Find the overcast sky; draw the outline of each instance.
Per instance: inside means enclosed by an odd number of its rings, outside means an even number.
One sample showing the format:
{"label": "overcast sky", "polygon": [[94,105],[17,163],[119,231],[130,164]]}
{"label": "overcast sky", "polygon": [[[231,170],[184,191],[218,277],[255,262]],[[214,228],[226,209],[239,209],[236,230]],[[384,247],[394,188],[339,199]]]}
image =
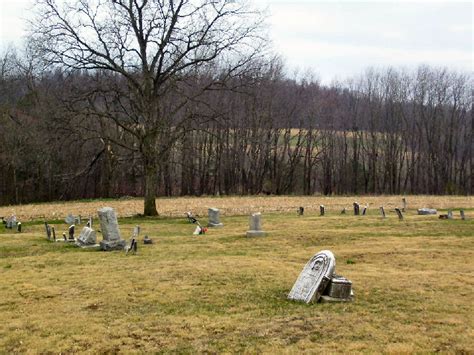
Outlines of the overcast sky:
{"label": "overcast sky", "polygon": [[[334,78],[343,79],[360,73],[369,66],[381,67],[390,66],[413,68],[422,63],[469,72],[473,72],[473,6],[471,2],[435,1],[365,1],[273,0],[252,0],[259,8],[267,8],[269,16],[270,34],[275,49],[284,59],[291,73],[295,68],[302,72],[309,69],[316,73],[323,82],[329,82]],[[9,42],[19,44],[25,28],[25,20],[29,15],[27,9],[32,0],[0,0],[0,46],[3,50]]]}

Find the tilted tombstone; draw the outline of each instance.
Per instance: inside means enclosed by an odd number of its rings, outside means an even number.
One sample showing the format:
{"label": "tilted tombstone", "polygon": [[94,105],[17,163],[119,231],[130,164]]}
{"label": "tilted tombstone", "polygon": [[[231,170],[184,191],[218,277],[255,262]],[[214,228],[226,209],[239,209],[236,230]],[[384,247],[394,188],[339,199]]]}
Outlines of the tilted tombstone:
{"label": "tilted tombstone", "polygon": [[395,210],[398,216],[399,220],[403,220],[403,215],[400,209],[399,208],[395,208]]}
{"label": "tilted tombstone", "polygon": [[437,210],[435,209],[425,208],[421,208],[417,210],[417,214],[420,215],[435,215],[437,214]]}
{"label": "tilted tombstone", "polygon": [[249,229],[246,234],[247,237],[255,237],[264,236],[267,234],[261,228],[261,214],[259,211],[258,213],[254,213],[250,216],[249,221]]}
{"label": "tilted tombstone", "polygon": [[88,227],[84,227],[81,231],[80,235],[77,239],[75,244],[80,247],[87,247],[96,245],[96,231]]}
{"label": "tilted tombstone", "polygon": [[317,302],[330,281],[335,269],[335,258],[332,252],[328,250],[323,250],[312,257],[305,266],[299,276],[288,295],[288,299],[302,301],[306,303]]}
{"label": "tilted tombstone", "polygon": [[383,206],[381,206],[380,209],[381,214],[383,218],[387,218],[386,217],[385,211]]}
{"label": "tilted tombstone", "polygon": [[359,214],[360,209],[360,205],[356,202],[354,202],[353,205],[354,211],[354,215],[358,216]]}
{"label": "tilted tombstone", "polygon": [[369,207],[365,206],[364,207],[362,211],[362,215],[365,216],[367,211],[367,208]]}
{"label": "tilted tombstone", "polygon": [[462,220],[466,220],[465,213],[463,209],[460,210],[460,215]]}
{"label": "tilted tombstone", "polygon": [[297,212],[299,216],[303,216],[304,214],[304,207],[299,207]]}
{"label": "tilted tombstone", "polygon": [[320,216],[324,216],[325,214],[325,207],[324,205],[320,205]]}
{"label": "tilted tombstone", "polygon": [[217,228],[223,227],[223,225],[220,221],[220,213],[219,209],[215,208],[209,208],[208,211],[208,219],[209,217],[208,227],[212,227]]}
{"label": "tilted tombstone", "polygon": [[352,283],[351,281],[342,276],[334,274],[331,279],[326,289],[321,297],[321,302],[348,302],[353,300]]}
{"label": "tilted tombstone", "polygon": [[101,231],[104,239],[100,243],[100,248],[105,251],[116,250],[123,250],[126,244],[126,241],[122,239],[120,233],[117,218],[115,212],[111,207],[105,207],[98,210],[98,216],[100,221]]}
{"label": "tilted tombstone", "polygon": [[137,242],[135,238],[132,238],[129,246],[126,247],[126,254],[130,253],[128,252],[133,252],[135,254],[137,251]]}

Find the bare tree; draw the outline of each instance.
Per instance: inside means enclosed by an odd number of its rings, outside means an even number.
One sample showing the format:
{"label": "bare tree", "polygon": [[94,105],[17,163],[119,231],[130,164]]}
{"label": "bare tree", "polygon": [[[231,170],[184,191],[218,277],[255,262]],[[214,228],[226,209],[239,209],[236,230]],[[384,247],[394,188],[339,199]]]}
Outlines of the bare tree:
{"label": "bare tree", "polygon": [[[120,127],[124,135],[132,136],[137,143],[128,147],[139,152],[143,161],[145,194],[144,215],[157,215],[155,200],[157,187],[157,177],[160,159],[166,157],[172,144],[179,138],[190,116],[182,114],[187,104],[226,79],[239,72],[251,60],[262,53],[262,16],[243,1],[230,0],[69,0],[59,3],[53,0],[38,0],[37,16],[32,25],[31,33],[39,51],[46,60],[59,66],[65,70],[86,70],[98,75],[105,73],[110,76],[108,83],[114,86],[91,87],[89,91],[87,114],[101,120],[110,120]],[[188,78],[217,67],[222,74],[204,83]],[[172,90],[182,93],[172,105],[165,105],[163,100]]]}

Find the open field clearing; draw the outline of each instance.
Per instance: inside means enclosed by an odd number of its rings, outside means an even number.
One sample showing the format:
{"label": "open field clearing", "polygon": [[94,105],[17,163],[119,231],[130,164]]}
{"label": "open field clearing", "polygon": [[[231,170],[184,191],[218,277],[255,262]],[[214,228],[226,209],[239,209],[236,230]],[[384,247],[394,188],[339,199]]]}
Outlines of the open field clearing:
{"label": "open field clearing", "polygon": [[[474,353],[474,206],[471,198],[455,197],[407,196],[408,210],[402,222],[389,210],[401,204],[401,196],[373,197],[262,197],[157,199],[161,216],[157,218],[123,217],[141,212],[142,200],[106,201],[1,207],[0,216],[14,211],[23,222],[24,233],[18,234],[0,227],[0,352],[50,353],[90,352],[94,353],[169,352],[189,353],[202,352],[282,353],[361,352],[381,353],[424,352]],[[88,215],[105,205],[117,208],[122,236],[128,240],[135,225],[140,224],[142,231],[137,255],[126,255],[123,251],[107,252],[80,249],[66,243],[46,241],[42,217],[52,220],[58,235],[67,230],[63,217],[68,213]],[[324,249],[330,249],[336,257],[336,272],[352,280],[355,299],[350,303],[319,303],[310,305],[288,301],[286,297],[306,262],[316,253]],[[223,228],[209,230],[206,235],[192,236],[195,225],[188,223],[183,214],[188,209],[207,217],[207,206],[221,208]],[[456,210],[454,220],[441,220],[436,216],[416,216],[418,207],[453,208],[465,207],[468,220],[461,220]],[[268,233],[268,237],[246,238],[248,211],[263,211],[263,229]],[[371,205],[367,216],[353,216],[349,208],[354,200]],[[382,204],[386,205],[387,219],[380,218],[378,208]],[[326,204],[326,216],[318,217],[319,204]],[[153,239],[154,245],[142,245],[145,233]],[[304,216],[297,216],[295,209],[300,205],[306,208]],[[338,214],[344,205],[348,210],[346,215]]]}
{"label": "open field clearing", "polygon": [[[308,213],[319,213],[319,205],[324,204],[329,214],[338,213],[345,207],[350,211],[353,202],[356,201],[363,205],[368,204],[370,208],[377,209],[383,205],[386,210],[401,206],[402,196],[386,195],[388,196],[339,196],[335,197],[319,196],[267,196],[203,197],[159,198],[156,202],[158,211],[162,216],[171,217],[182,217],[187,210],[202,216],[207,216],[207,207],[216,207],[220,209],[222,215],[246,215],[254,211],[267,212],[295,212],[299,206],[303,206]],[[119,217],[128,217],[135,216],[143,212],[143,199],[139,198],[130,198],[132,199],[80,201],[59,202],[8,206],[0,206],[0,216],[7,216],[14,214],[22,221],[44,219],[48,220],[63,219],[68,214],[87,216],[96,214],[98,209],[106,205],[114,208]],[[469,196],[430,196],[419,195],[415,196],[406,196],[408,209],[414,211],[418,208],[426,207],[441,209],[455,208],[474,209],[474,199]]]}

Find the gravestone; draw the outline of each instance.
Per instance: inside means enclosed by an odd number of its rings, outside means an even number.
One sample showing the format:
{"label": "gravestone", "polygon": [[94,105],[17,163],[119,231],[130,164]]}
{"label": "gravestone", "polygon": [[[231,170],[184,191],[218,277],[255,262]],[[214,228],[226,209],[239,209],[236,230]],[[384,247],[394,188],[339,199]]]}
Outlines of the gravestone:
{"label": "gravestone", "polygon": [[407,205],[406,198],[402,198],[402,203],[403,207],[402,208],[402,212],[405,212],[407,207]]}
{"label": "gravestone", "polygon": [[331,279],[326,289],[321,297],[321,302],[347,302],[352,301],[353,297],[352,286],[352,282],[344,277],[334,274]]}
{"label": "gravestone", "polygon": [[21,222],[18,222],[17,225],[17,232],[21,233],[22,231],[22,226]]}
{"label": "gravestone", "polygon": [[141,230],[139,225],[136,225],[133,230],[133,237],[138,238]]}
{"label": "gravestone", "polygon": [[346,208],[345,207],[341,210],[341,214],[346,214]]}
{"label": "gravestone", "polygon": [[126,244],[126,241],[122,239],[120,233],[117,218],[115,212],[112,208],[108,207],[104,207],[98,210],[98,216],[100,221],[101,231],[104,239],[100,242],[100,246],[101,250],[107,251],[116,250],[123,250]]}
{"label": "gravestone", "polygon": [[261,214],[259,211],[258,213],[254,213],[250,216],[249,221],[249,229],[246,234],[247,237],[257,237],[264,236],[267,234],[261,228]]}
{"label": "gravestone", "polygon": [[50,240],[51,238],[51,228],[47,222],[44,222],[46,234],[47,235],[47,239]]}
{"label": "gravestone", "polygon": [[386,217],[385,211],[383,206],[381,206],[380,209],[381,214],[383,218],[387,218]]}
{"label": "gravestone", "polygon": [[76,246],[82,247],[86,247],[95,246],[96,244],[96,233],[93,229],[88,227],[84,227],[76,241]]}
{"label": "gravestone", "polygon": [[75,216],[75,220],[74,224],[80,225],[82,221],[81,219],[81,215],[80,215],[76,217]]}
{"label": "gravestone", "polygon": [[67,241],[66,233],[64,231],[62,235],[63,237],[63,239],[66,243]]}
{"label": "gravestone", "polygon": [[90,216],[87,223],[86,224],[87,227],[92,228],[93,228],[93,218],[94,217]]}
{"label": "gravestone", "polygon": [[335,258],[332,252],[328,250],[323,250],[312,257],[305,266],[299,276],[288,295],[288,299],[302,301],[306,303],[317,302],[327,286],[335,270]]}
{"label": "gravestone", "polygon": [[395,210],[398,216],[399,220],[403,220],[403,215],[400,209],[399,208],[395,208]]}
{"label": "gravestone", "polygon": [[447,216],[449,216],[446,218],[450,219],[453,219],[453,214],[452,210],[448,210]]}
{"label": "gravestone", "polygon": [[127,246],[126,250],[126,254],[130,253],[128,252],[133,252],[135,254],[137,251],[137,242],[135,238],[132,238],[129,246]]}
{"label": "gravestone", "polygon": [[216,208],[209,208],[208,211],[208,219],[209,217],[208,227],[218,228],[223,227],[223,225],[220,221],[220,211]]}
{"label": "gravestone", "polygon": [[297,212],[299,216],[303,216],[304,214],[304,207],[299,207],[298,211]]}
{"label": "gravestone", "polygon": [[68,230],[69,238],[70,241],[74,241],[75,227],[75,226],[73,223],[69,228]]}
{"label": "gravestone", "polygon": [[354,215],[357,216],[358,216],[360,212],[359,213],[360,209],[360,205],[356,202],[354,202],[353,205],[354,211]]}
{"label": "gravestone", "polygon": [[144,244],[153,244],[152,238],[151,240],[146,234],[144,237]]}
{"label": "gravestone", "polygon": [[366,214],[366,213],[368,206],[364,206],[363,210],[362,211],[362,215],[365,216]]}
{"label": "gravestone", "polygon": [[69,225],[70,225],[74,224],[76,220],[74,216],[71,214],[69,214],[65,219],[65,223]]}
{"label": "gravestone", "polygon": [[422,209],[418,209],[417,212],[418,215],[435,215],[437,214],[437,210],[436,209],[424,208],[420,208]]}
{"label": "gravestone", "polygon": [[460,210],[460,215],[462,220],[466,220],[465,213],[463,209]]}
{"label": "gravestone", "polygon": [[57,242],[56,241],[56,236],[55,229],[56,228],[52,227],[51,228],[53,239],[53,241]]}
{"label": "gravestone", "polygon": [[325,214],[325,207],[324,205],[320,205],[320,216],[324,216]]}

